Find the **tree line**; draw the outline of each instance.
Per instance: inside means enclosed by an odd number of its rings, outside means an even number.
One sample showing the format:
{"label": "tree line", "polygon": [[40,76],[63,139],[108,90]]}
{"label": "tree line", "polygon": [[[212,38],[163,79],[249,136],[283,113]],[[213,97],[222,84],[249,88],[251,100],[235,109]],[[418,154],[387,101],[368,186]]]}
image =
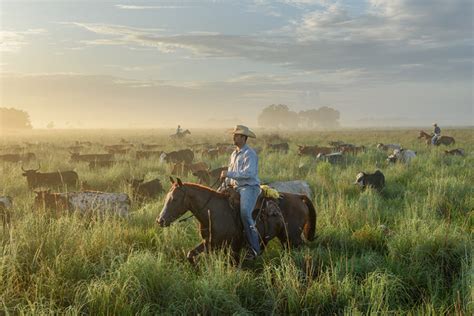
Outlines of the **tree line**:
{"label": "tree line", "polygon": [[291,110],[288,105],[280,104],[273,104],[264,108],[257,118],[258,125],[267,128],[281,128],[285,129],[308,128],[330,128],[339,127],[340,112],[328,106],[324,106],[317,109],[312,109],[296,112]]}
{"label": "tree line", "polygon": [[0,110],[0,129],[32,129],[32,127],[29,115],[26,111],[21,110],[13,108],[9,108],[1,107]]}

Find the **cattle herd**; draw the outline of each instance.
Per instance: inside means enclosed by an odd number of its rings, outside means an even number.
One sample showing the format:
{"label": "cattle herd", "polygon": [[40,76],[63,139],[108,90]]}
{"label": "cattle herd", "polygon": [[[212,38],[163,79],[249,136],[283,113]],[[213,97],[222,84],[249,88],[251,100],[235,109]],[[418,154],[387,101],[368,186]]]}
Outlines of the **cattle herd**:
{"label": "cattle herd", "polygon": [[[158,177],[148,181],[144,179],[122,179],[128,184],[132,197],[122,192],[106,192],[94,191],[74,170],[41,171],[40,159],[35,153],[27,151],[22,146],[14,145],[1,148],[4,153],[0,154],[0,164],[19,163],[29,189],[35,190],[34,206],[41,208],[53,209],[59,212],[70,210],[86,213],[93,210],[101,214],[110,213],[125,217],[129,214],[131,201],[140,203],[157,198],[165,191]],[[78,163],[86,163],[91,170],[98,170],[112,167],[118,163],[127,163],[131,165],[135,161],[149,159],[161,164],[169,164],[172,176],[194,176],[199,184],[213,186],[218,183],[220,174],[226,167],[210,168],[211,163],[220,157],[228,157],[234,149],[233,144],[223,143],[210,144],[206,143],[193,144],[188,148],[166,152],[162,150],[163,144],[134,144],[122,139],[119,144],[99,144],[88,141],[77,141],[63,148],[69,155],[69,162],[72,170]],[[327,146],[319,146],[297,145],[297,155],[313,157],[315,163],[324,162],[335,164],[347,163],[347,157],[365,152],[369,148],[339,141],[330,141]],[[409,163],[418,155],[415,151],[403,148],[400,144],[379,144],[373,146],[374,150],[391,151],[386,159],[387,163]],[[363,188],[370,187],[381,192],[385,185],[385,177],[379,169],[373,173],[361,172],[356,175],[355,184]],[[313,194],[307,182],[300,180],[276,182],[268,184],[282,192],[298,193],[313,198]],[[263,147],[254,146],[257,152],[281,153],[286,155],[290,150],[290,144],[277,136]],[[0,196],[0,215],[3,225],[9,224],[13,200],[10,196]],[[465,156],[464,149],[445,150],[446,155]],[[93,145],[101,147],[103,152],[80,154],[85,151],[90,152]],[[37,163],[37,168],[25,169],[24,164]],[[59,192],[50,192],[54,188]],[[128,155],[128,160],[122,155]],[[199,157],[201,161],[194,161]]]}

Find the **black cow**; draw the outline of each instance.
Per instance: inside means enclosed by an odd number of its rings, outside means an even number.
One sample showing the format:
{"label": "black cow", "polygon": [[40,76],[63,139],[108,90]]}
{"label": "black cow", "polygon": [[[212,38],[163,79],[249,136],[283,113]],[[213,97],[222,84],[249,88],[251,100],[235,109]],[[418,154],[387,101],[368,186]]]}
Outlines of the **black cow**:
{"label": "black cow", "polygon": [[28,186],[30,189],[42,186],[50,186],[71,185],[76,186],[78,182],[78,174],[74,171],[63,171],[48,173],[41,173],[37,171],[41,168],[35,169],[26,170],[22,167],[21,167],[24,172],[22,175],[26,177],[27,179]]}
{"label": "black cow", "polygon": [[357,175],[356,180],[354,184],[358,185],[362,188],[371,187],[379,191],[380,191],[384,188],[385,184],[385,178],[382,172],[376,169],[375,173],[371,174],[363,172],[361,172]]}

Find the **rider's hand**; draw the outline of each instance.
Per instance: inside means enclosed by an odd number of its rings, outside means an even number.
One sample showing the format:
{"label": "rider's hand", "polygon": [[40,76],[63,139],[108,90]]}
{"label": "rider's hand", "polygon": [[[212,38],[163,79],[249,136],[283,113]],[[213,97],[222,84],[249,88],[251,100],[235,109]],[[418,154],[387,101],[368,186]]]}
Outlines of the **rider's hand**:
{"label": "rider's hand", "polygon": [[225,179],[227,176],[227,170],[224,170],[222,171],[221,172],[220,178],[222,179]]}

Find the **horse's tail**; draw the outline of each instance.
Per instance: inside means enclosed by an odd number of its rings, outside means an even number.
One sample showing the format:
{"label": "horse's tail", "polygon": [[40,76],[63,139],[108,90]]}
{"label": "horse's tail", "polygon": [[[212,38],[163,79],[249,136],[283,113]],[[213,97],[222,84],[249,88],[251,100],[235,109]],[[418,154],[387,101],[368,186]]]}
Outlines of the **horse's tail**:
{"label": "horse's tail", "polygon": [[309,198],[305,196],[302,197],[303,201],[306,205],[308,207],[309,213],[309,222],[307,222],[304,226],[304,235],[307,240],[310,241],[314,240],[315,236],[316,224],[316,211],[313,204]]}

